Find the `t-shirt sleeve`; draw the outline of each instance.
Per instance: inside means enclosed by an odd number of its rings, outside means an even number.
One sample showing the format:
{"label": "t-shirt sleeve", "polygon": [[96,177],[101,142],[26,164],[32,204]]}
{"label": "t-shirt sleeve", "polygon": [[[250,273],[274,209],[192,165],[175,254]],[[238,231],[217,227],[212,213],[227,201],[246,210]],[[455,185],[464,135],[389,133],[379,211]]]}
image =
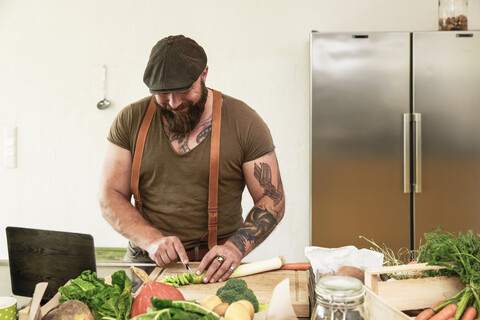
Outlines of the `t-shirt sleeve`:
{"label": "t-shirt sleeve", "polygon": [[269,129],[267,125],[259,115],[254,111],[253,112],[248,132],[246,139],[245,157],[244,161],[247,162],[254,160],[274,150],[275,148],[271,134]]}
{"label": "t-shirt sleeve", "polygon": [[127,107],[120,111],[120,112],[116,117],[111,126],[107,139],[111,142],[127,150],[131,150],[130,138],[130,134],[132,129],[132,115],[130,107]]}

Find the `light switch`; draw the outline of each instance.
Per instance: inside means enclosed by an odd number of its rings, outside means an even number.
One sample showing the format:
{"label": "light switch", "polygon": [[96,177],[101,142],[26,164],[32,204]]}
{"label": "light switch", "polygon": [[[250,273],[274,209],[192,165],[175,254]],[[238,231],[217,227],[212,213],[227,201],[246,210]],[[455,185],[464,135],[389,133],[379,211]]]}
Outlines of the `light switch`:
{"label": "light switch", "polygon": [[17,130],[16,126],[9,126],[4,128],[4,168],[16,168],[17,160]]}

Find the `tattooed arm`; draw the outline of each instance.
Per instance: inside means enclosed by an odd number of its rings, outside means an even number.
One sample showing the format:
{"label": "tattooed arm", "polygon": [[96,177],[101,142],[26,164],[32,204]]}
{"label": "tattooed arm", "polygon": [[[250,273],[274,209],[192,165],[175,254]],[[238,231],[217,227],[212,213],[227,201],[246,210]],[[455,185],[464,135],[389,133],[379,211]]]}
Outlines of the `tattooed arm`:
{"label": "tattooed arm", "polygon": [[[254,202],[254,206],[249,213],[244,223],[230,238],[224,245],[216,246],[209,251],[202,261],[197,270],[198,275],[209,265],[210,265],[203,279],[204,282],[213,282],[225,280],[230,276],[235,268],[240,264],[242,259],[257,246],[266,239],[283,217],[285,209],[285,198],[276,156],[273,151],[253,161],[243,164],[243,170],[247,186]],[[223,263],[218,262],[215,258],[218,254],[225,257]]]}
{"label": "tattooed arm", "polygon": [[266,239],[283,217],[285,209],[285,197],[275,152],[271,152],[255,160],[244,164],[243,169],[248,189],[254,201],[254,206],[247,216],[243,225],[229,240],[239,251],[243,258],[257,246]]}

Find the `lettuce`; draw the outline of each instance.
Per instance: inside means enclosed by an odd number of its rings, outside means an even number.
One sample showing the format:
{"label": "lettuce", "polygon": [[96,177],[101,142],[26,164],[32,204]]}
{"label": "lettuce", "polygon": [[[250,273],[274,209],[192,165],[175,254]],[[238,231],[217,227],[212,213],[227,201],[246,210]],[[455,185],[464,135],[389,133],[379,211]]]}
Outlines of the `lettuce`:
{"label": "lettuce", "polygon": [[60,299],[60,303],[70,300],[79,300],[87,304],[96,320],[128,320],[130,316],[131,307],[133,299],[131,295],[132,287],[131,281],[122,269],[112,274],[112,285],[106,284],[104,280],[98,278],[95,272],[91,272],[90,270],[86,270],[69,285],[60,287],[59,292],[63,294]]}

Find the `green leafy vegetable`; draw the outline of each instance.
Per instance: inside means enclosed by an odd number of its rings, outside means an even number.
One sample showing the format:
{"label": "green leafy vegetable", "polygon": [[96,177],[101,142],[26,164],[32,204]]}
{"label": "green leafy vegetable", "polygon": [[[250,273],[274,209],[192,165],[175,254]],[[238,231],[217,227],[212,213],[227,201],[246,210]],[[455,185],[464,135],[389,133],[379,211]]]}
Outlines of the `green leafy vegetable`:
{"label": "green leafy vegetable", "polygon": [[430,276],[441,275],[459,275],[460,280],[465,284],[465,288],[460,292],[434,309],[437,312],[450,303],[457,303],[458,308],[455,314],[455,319],[459,319],[468,306],[475,306],[479,311],[480,303],[479,293],[480,287],[480,235],[475,235],[470,229],[466,234],[445,232],[440,227],[432,232],[425,234],[426,243],[419,248],[418,262],[427,262],[428,265],[434,265],[443,266],[446,268],[435,272],[430,271],[425,273]]}
{"label": "green leafy vegetable", "polygon": [[97,278],[97,273],[86,270],[69,285],[60,287],[58,291],[62,293],[60,303],[70,300],[79,300],[87,304],[96,320],[127,320],[129,319],[132,302],[133,299],[131,295],[132,285],[131,281],[122,269],[112,274],[112,285],[106,284],[104,280]]}
{"label": "green leafy vegetable", "polygon": [[152,307],[149,307],[146,314],[142,314],[132,319],[135,320],[161,320],[174,319],[197,320],[219,320],[220,318],[217,314],[205,308],[196,302],[190,301],[160,299],[155,297],[151,297]]}

